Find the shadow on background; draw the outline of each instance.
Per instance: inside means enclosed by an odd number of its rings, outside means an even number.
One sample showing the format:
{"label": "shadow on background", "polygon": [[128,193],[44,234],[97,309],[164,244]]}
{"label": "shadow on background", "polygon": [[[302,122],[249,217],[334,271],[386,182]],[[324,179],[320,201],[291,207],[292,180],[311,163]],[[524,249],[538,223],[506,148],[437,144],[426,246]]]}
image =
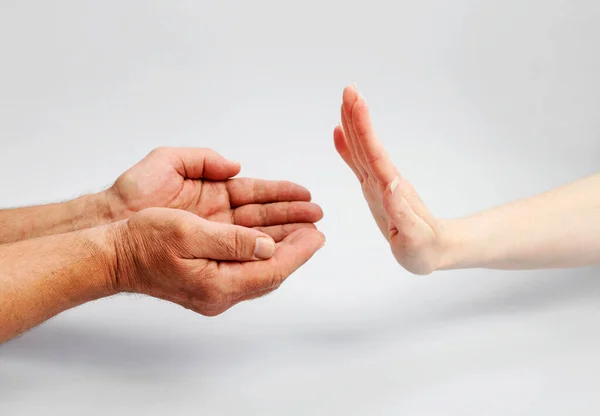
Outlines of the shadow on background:
{"label": "shadow on background", "polygon": [[182,369],[186,364],[186,358],[192,351],[185,343],[162,334],[158,336],[149,333],[143,334],[140,330],[125,332],[120,328],[113,329],[105,327],[75,325],[54,320],[0,346],[0,365],[5,359],[17,360],[34,364],[52,363],[53,365],[67,369],[85,366],[104,368],[108,371],[144,376],[154,374],[164,376]]}
{"label": "shadow on background", "polygon": [[433,311],[430,317],[444,321],[453,321],[502,314],[516,314],[538,312],[553,308],[558,308],[570,303],[600,302],[600,266],[587,268],[568,270],[557,270],[534,272],[528,275],[518,277],[520,281],[518,285],[511,284],[503,287],[490,289],[487,293],[463,300]]}
{"label": "shadow on background", "polygon": [[267,355],[275,349],[305,347],[335,351],[343,348],[380,342],[380,338],[392,335],[408,339],[424,331],[432,331],[441,326],[458,324],[466,320],[477,319],[504,314],[523,314],[540,312],[574,303],[600,302],[600,267],[575,270],[535,273],[515,286],[513,280],[510,285],[493,288],[483,294],[471,294],[451,303],[445,302],[440,308],[432,305],[398,316],[399,307],[378,318],[370,317],[368,321],[348,317],[347,324],[331,323],[308,329],[267,335],[268,340],[262,345],[266,334],[257,334],[256,338],[231,334],[231,338],[209,335],[200,343],[197,338],[181,339],[181,334],[158,334],[138,329],[127,332],[119,328],[84,326],[54,321],[0,346],[0,389],[5,395],[12,389],[20,389],[19,384],[30,384],[36,380],[23,380],[19,383],[19,374],[7,374],[2,365],[5,360],[21,364],[78,370],[87,367],[104,372],[110,377],[117,376],[146,381],[164,380],[187,371],[221,367],[226,371],[236,366],[236,356],[241,361],[250,354],[257,354],[257,358]]}
{"label": "shadow on background", "polygon": [[[299,342],[312,343],[342,347],[349,344],[379,343],[378,339],[393,334],[396,340],[398,336],[409,339],[418,333],[434,330],[439,327],[459,324],[469,320],[476,320],[496,317],[500,315],[524,315],[544,312],[555,309],[560,312],[566,305],[600,303],[600,266],[580,269],[527,272],[505,272],[509,273],[520,273],[515,284],[515,277],[511,277],[511,281],[475,293],[469,292],[459,299],[453,300],[446,299],[438,304],[429,301],[418,309],[403,309],[401,304],[395,306],[377,319],[370,319],[366,324],[358,312],[354,320],[350,317],[347,324],[333,326],[329,328],[320,327],[314,330],[297,334]],[[452,277],[442,276],[447,279]]]}

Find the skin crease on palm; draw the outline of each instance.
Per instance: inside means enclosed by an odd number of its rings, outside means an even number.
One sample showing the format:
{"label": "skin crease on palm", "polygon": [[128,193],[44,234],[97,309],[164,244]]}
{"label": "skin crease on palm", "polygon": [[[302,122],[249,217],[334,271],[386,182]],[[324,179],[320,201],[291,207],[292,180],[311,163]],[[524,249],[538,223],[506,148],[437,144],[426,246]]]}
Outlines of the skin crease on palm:
{"label": "skin crease on palm", "polygon": [[0,343],[17,335],[66,310],[87,302],[122,292],[141,293],[171,301],[208,316],[218,315],[239,302],[261,296],[278,288],[294,271],[305,263],[323,246],[325,239],[314,224],[323,217],[321,207],[311,202],[311,193],[302,186],[289,182],[234,177],[240,172],[240,165],[209,149],[159,148],[127,171],[108,190],[62,203],[0,211],[0,246]]}
{"label": "skin crease on palm", "polygon": [[366,101],[358,92],[354,85],[344,88],[341,110],[341,123],[334,131],[334,141],[337,151],[356,176],[361,185],[364,197],[379,228],[390,244],[393,253],[398,262],[409,271],[416,274],[428,274],[434,271],[438,265],[443,248],[442,241],[443,225],[428,210],[410,183],[403,178],[389,157],[385,149],[373,129]]}
{"label": "skin crease on palm", "polygon": [[295,230],[303,228],[316,228],[313,224],[321,219],[323,215],[321,208],[311,202],[311,194],[306,188],[290,182],[243,178],[230,179],[240,173],[240,163],[226,159],[211,149],[188,149],[160,148],[150,153],[146,158],[123,174],[107,192],[110,207],[115,207],[113,216],[120,219],[126,218],[143,209],[157,206],[186,210],[208,220],[254,228],[269,235],[278,242]]}

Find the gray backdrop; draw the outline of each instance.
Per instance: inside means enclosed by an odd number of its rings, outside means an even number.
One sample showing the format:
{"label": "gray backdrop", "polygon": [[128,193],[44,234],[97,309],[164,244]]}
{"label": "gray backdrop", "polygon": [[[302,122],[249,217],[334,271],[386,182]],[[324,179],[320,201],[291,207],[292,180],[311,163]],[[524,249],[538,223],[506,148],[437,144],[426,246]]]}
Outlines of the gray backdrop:
{"label": "gray backdrop", "polygon": [[372,107],[376,128],[398,165],[438,216],[458,216],[551,188],[600,170],[600,57],[600,5],[596,0],[314,1],[32,1],[0,0],[0,206],[7,207],[67,199],[108,186],[121,173],[158,145],[211,147],[243,163],[243,176],[296,180],[310,188],[327,215],[320,226],[329,239],[325,248],[273,295],[239,306],[217,318],[205,318],[172,304],[144,297],[119,296],[78,307],[0,348],[0,415],[55,414],[227,414],[578,415],[599,413],[600,283],[599,268],[547,272],[458,271],[413,277],[396,264],[368,211],[354,177],[335,152],[330,134],[337,121],[342,87],[355,81]]}

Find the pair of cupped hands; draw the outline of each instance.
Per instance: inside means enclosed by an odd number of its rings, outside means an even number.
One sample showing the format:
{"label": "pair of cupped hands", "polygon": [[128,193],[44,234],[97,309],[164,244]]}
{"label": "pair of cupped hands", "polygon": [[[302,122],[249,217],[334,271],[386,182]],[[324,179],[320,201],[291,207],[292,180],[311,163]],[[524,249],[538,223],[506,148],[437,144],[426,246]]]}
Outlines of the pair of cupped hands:
{"label": "pair of cupped hands", "polygon": [[[234,178],[241,170],[240,164],[227,159],[210,149],[158,148],[126,172],[104,194],[115,222],[106,228],[114,252],[107,256],[111,271],[108,284],[112,292],[133,292],[146,294],[174,302],[207,316],[218,315],[237,303],[264,295],[278,288],[287,277],[311,258],[325,243],[325,237],[314,224],[324,216],[321,208],[311,201],[311,193],[302,186],[290,182],[243,178]],[[381,231],[390,244],[394,255],[400,264],[413,273],[426,274],[434,270],[439,256],[438,235],[441,231],[437,221],[427,210],[410,184],[402,178],[373,132],[366,102],[353,86],[344,90],[340,125],[334,130],[334,142],[338,152],[358,178],[365,198]]]}

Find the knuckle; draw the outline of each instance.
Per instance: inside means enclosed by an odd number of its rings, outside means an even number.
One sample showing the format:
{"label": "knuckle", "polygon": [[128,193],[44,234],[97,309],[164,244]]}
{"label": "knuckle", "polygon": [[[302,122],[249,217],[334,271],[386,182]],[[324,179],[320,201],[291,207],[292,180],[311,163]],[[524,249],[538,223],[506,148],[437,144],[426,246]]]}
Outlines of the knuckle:
{"label": "knuckle", "polygon": [[219,238],[216,243],[219,247],[220,251],[222,251],[225,256],[233,259],[238,258],[239,249],[238,246],[238,242],[237,231],[231,233],[227,233]]}
{"label": "knuckle", "polygon": [[224,255],[232,259],[243,259],[247,257],[246,240],[244,237],[244,233],[240,229],[236,228],[232,231],[227,233],[217,240]]}
{"label": "knuckle", "polygon": [[247,253],[245,234],[238,228],[236,228],[233,234],[234,244],[234,254],[236,258],[245,258]]}
{"label": "knuckle", "polygon": [[264,225],[268,224],[268,210],[266,205],[261,205],[260,208],[259,213],[260,223]]}

